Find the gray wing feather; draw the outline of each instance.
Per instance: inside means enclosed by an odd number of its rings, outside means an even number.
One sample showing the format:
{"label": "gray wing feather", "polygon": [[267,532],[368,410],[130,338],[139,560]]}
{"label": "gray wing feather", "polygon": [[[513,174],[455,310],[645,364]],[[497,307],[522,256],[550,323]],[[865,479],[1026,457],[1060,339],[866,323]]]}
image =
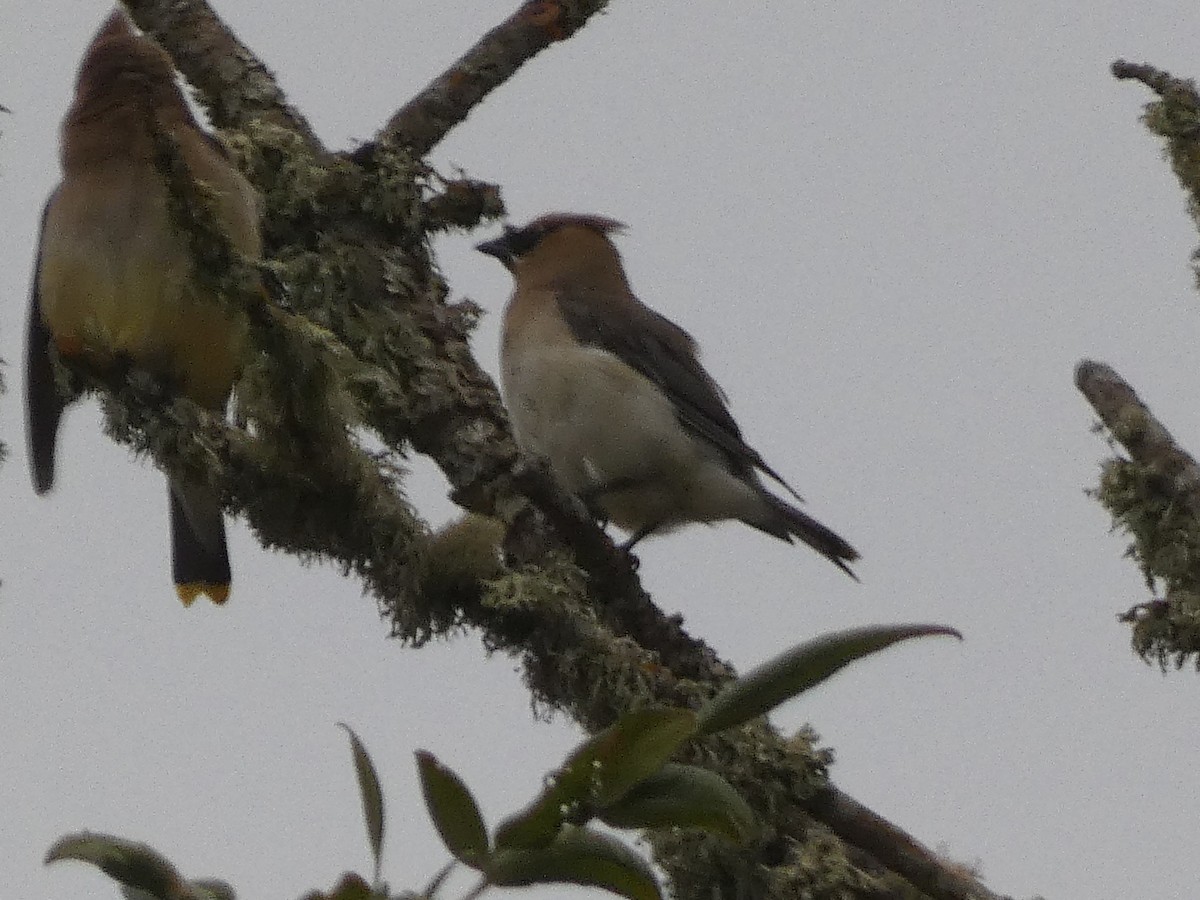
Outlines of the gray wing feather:
{"label": "gray wing feather", "polygon": [[695,342],[688,333],[632,296],[627,297],[629,316],[614,317],[603,300],[589,297],[585,289],[569,288],[557,290],[559,308],[569,328],[579,341],[608,351],[657,385],[671,402],[682,425],[722,451],[733,471],[743,477],[754,478],[753,469],[760,470],[784,487],[799,501],[803,498],[746,443],[727,406],[725,394],[700,363],[696,355]]}

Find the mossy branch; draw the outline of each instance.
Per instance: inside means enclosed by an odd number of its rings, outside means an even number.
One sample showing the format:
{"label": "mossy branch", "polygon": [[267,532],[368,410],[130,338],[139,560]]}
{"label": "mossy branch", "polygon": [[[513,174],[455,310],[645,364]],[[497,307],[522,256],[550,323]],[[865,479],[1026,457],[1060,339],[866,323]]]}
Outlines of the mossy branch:
{"label": "mossy branch", "polygon": [[288,103],[273,74],[253,52],[236,38],[205,0],[184,0],[180,2],[162,2],[158,0],[121,0],[136,24],[166,49],[208,112],[211,123],[219,129],[242,128],[256,120],[284,127],[301,137],[315,153],[322,148],[307,120]]}
{"label": "mossy branch", "polygon": [[[630,564],[576,502],[518,453],[494,385],[473,359],[467,340],[476,316],[470,304],[452,305],[429,250],[429,234],[445,227],[469,227],[500,212],[498,194],[474,183],[457,203],[438,203],[448,188],[418,156],[533,53],[577,28],[603,4],[547,1],[522,5],[520,27],[541,29],[540,37],[509,49],[508,64],[465,73],[471,89],[444,108],[435,85],[396,117],[364,154],[329,155],[285,101],[262,64],[234,39],[201,0],[130,0],[134,19],[165,45],[221,126],[237,129],[227,141],[239,165],[263,195],[266,266],[288,286],[284,309],[253,296],[251,272],[219,246],[221,238],[193,215],[177,217],[197,243],[197,259],[233,261],[211,272],[218,295],[249,310],[257,356],[237,391],[255,430],[233,427],[135,377],[105,383],[110,432],[172,471],[216,485],[230,510],[244,513],[267,545],[335,559],[361,577],[402,638],[415,644],[465,625],[478,629],[487,646],[519,657],[536,702],[566,712],[591,731],[602,728],[630,709],[650,702],[695,707],[733,676],[731,667],[652,603]],[[766,898],[871,896],[912,897],[914,889],[865,855],[833,840],[813,817],[868,849],[924,894],[942,900],[994,897],[974,880],[951,879],[908,835],[846,799],[825,780],[825,759],[807,739],[787,740],[763,724],[704,742],[692,762],[712,767],[749,798],[769,835],[746,855],[701,838],[664,837],[655,846],[681,897],[756,896]],[[445,473],[460,505],[505,523],[508,565],[479,579],[448,578],[428,567],[439,551],[400,494],[392,462],[367,456],[352,438],[361,425],[376,431],[393,457],[414,449],[433,458]],[[182,207],[205,206],[172,172],[168,153],[165,174]]]}
{"label": "mossy branch", "polygon": [[[1166,148],[1173,170],[1187,194],[1189,212],[1195,222],[1200,226],[1200,98],[1194,81],[1177,78],[1148,64],[1135,64],[1119,59],[1112,66],[1113,76],[1120,80],[1135,80],[1149,87],[1160,99],[1146,104],[1143,120],[1148,129],[1166,140]],[[1200,280],[1200,269],[1193,268]],[[1200,253],[1193,253],[1194,261]]]}
{"label": "mossy branch", "polygon": [[293,553],[304,559],[332,559],[359,576],[374,595],[396,598],[412,598],[423,575],[424,526],[400,493],[397,474],[381,469],[376,460],[351,445],[333,449],[318,460],[308,453],[297,453],[286,434],[255,434],[228,424],[187,399],[171,397],[158,382],[142,372],[117,373],[86,370],[73,361],[74,385],[101,393],[109,435],[140,453],[149,453],[160,465],[179,477],[208,484],[219,492],[225,505],[245,514],[264,546]]}
{"label": "mossy branch", "polygon": [[1107,460],[1103,465],[1099,488],[1093,494],[1112,515],[1114,524],[1132,536],[1129,555],[1138,562],[1150,590],[1162,584],[1165,598],[1135,606],[1119,618],[1133,625],[1132,644],[1138,655],[1165,668],[1171,660],[1179,668],[1192,658],[1200,668],[1200,467],[1192,456],[1183,450],[1131,387],[1109,366],[1085,359],[1076,369],[1075,382],[1112,436],[1130,455]]}
{"label": "mossy branch", "polygon": [[[1200,468],[1193,457],[1183,450],[1132,389],[1113,369],[1101,363],[1083,360],[1076,369],[1075,380],[1113,438],[1130,454],[1104,462],[1099,487],[1093,494],[1111,514],[1115,525],[1133,537],[1128,554],[1138,562],[1150,591],[1160,587],[1164,596],[1133,606],[1118,618],[1133,625],[1132,646],[1144,660],[1155,660],[1164,669],[1172,663],[1179,668],[1191,659],[1200,669]],[[1144,108],[1143,122],[1154,133],[1165,139],[1167,156],[1188,198],[1188,211],[1200,226],[1200,96],[1193,81],[1180,79],[1153,66],[1118,60],[1111,67],[1115,79],[1139,81],[1158,96]]]}
{"label": "mossy branch", "polygon": [[376,137],[378,141],[404,146],[415,155],[425,155],[481,101],[493,90],[509,79],[522,65],[551,44],[567,39],[607,5],[608,0],[526,0],[512,16],[488,32],[454,64],[431,82],[392,117]]}

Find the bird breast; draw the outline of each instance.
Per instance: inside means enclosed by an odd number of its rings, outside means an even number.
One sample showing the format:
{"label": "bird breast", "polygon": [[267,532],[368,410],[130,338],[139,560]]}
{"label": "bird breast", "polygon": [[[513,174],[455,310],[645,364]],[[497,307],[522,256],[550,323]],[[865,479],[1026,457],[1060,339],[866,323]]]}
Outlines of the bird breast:
{"label": "bird breast", "polygon": [[[530,454],[545,457],[563,486],[577,494],[595,493],[595,502],[615,524],[631,532],[653,522],[665,531],[686,521],[723,519],[752,501],[746,486],[732,477],[717,451],[682,427],[671,402],[651,381],[602,348],[569,343],[545,343],[507,340],[502,365],[502,385],[518,443]],[[603,493],[608,484],[620,487]]]}

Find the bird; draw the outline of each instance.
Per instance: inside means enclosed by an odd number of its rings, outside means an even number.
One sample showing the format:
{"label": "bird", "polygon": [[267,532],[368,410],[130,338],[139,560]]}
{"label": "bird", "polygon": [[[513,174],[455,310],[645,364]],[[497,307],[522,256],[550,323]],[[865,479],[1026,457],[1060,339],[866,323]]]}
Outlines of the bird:
{"label": "bird", "polygon": [[846,540],[766,487],[762,475],[781,485],[798,503],[802,498],[745,440],[721,388],[700,362],[697,344],[689,333],[639,300],[634,294],[613,237],[626,229],[621,222],[597,214],[545,213],[522,227],[507,226],[500,237],[477,244],[475,249],[498,260],[513,276],[514,289],[503,315],[500,355],[501,389],[519,447],[530,456],[545,458],[555,479],[601,517],[630,534],[622,546],[628,551],[645,537],[669,532],[686,524],[738,520],[785,542],[802,541],[857,581],[848,564],[860,556]]}
{"label": "bird", "polygon": [[[63,358],[104,370],[131,365],[152,373],[176,391],[222,417],[246,352],[249,328],[246,318],[220,305],[197,277],[197,264],[187,238],[171,220],[169,187],[155,164],[156,136],[169,137],[191,175],[209,187],[213,215],[235,249],[253,260],[261,256],[258,196],[216,140],[196,122],[176,81],[171,57],[152,39],[139,33],[119,6],[104,21],[83,56],[72,101],[60,131],[61,180],[45,204],[30,296],[26,346],[26,419],[32,482],[39,495],[54,485],[57,435],[67,401],[56,384],[50,346]],[[178,597],[188,606],[202,594],[219,605],[229,598],[231,579],[224,519],[218,495],[208,487],[168,477],[173,579]]]}

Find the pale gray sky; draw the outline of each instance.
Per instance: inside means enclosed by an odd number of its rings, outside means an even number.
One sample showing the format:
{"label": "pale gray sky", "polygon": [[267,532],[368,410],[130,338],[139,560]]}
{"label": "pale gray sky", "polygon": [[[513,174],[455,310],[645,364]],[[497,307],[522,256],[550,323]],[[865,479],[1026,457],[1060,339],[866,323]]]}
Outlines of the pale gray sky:
{"label": "pale gray sky", "polygon": [[[870,622],[940,621],[961,627],[968,641],[916,643],[864,664],[775,716],[785,730],[809,720],[837,751],[835,782],[924,841],[981,864],[994,890],[1064,900],[1193,897],[1200,832],[1195,781],[1200,714],[1193,672],[1162,676],[1133,659],[1114,616],[1146,593],[1100,508],[1083,496],[1106,449],[1071,381],[1073,363],[1087,354],[1115,365],[1192,450],[1200,450],[1192,348],[1200,342],[1200,309],[1187,259],[1198,238],[1156,141],[1135,121],[1147,92],[1112,80],[1107,65],[1119,55],[1199,76],[1200,19],[1191,3],[1030,3],[649,4],[615,0],[610,12],[524,68],[436,150],[435,163],[502,184],[515,221],[552,209],[606,213],[631,225],[620,244],[638,294],[694,333],[752,443],[808,497],[808,511],[846,535],[864,554],[857,586],[814,555],[736,525],[691,529],[641,546],[643,580],[660,603],[742,668],[813,634]],[[569,722],[533,722],[513,661],[486,657],[474,635],[414,652],[394,644],[356,582],[261,550],[241,523],[232,528],[235,592],[227,609],[178,607],[168,577],[164,478],[101,436],[95,404],[74,410],[65,423],[58,490],[46,499],[32,496],[22,444],[19,359],[39,208],[57,178],[56,132],[82,50],[109,7],[97,1],[2,5],[0,184],[7,238],[0,250],[0,353],[9,363],[0,430],[14,452],[0,470],[0,811],[4,895],[26,899],[117,896],[99,873],[77,864],[44,869],[39,860],[56,836],[85,827],[150,841],[189,874],[225,877],[246,897],[286,900],[369,864],[342,719],[355,725],[377,760],[392,812],[385,868],[393,886],[419,886],[446,858],[420,807],[411,750],[429,748],[476,788],[491,823],[523,802],[577,736]],[[218,8],[333,147],[351,146],[516,5],[516,0],[427,4],[217,1]],[[490,310],[473,342],[484,367],[496,371],[497,315],[510,287],[506,272],[471,249],[475,235],[444,238],[437,248],[452,289]],[[440,476],[418,459],[410,493],[433,523],[452,514]]]}

